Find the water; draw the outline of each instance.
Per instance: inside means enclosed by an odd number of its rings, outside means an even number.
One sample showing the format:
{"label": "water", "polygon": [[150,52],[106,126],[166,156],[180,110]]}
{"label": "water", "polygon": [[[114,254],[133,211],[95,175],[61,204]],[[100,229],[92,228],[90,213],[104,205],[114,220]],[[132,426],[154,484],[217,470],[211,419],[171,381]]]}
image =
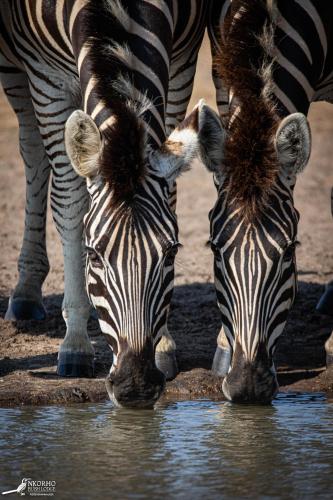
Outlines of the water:
{"label": "water", "polygon": [[23,477],[39,480],[56,480],[56,499],[142,499],[180,498],[193,499],[256,498],[275,499],[333,498],[333,405],[320,394],[300,395],[280,394],[271,407],[259,406],[241,406],[207,400],[168,402],[159,403],[154,410],[116,410],[111,403],[79,405],[66,407],[29,407],[0,410],[0,491],[16,488]]}

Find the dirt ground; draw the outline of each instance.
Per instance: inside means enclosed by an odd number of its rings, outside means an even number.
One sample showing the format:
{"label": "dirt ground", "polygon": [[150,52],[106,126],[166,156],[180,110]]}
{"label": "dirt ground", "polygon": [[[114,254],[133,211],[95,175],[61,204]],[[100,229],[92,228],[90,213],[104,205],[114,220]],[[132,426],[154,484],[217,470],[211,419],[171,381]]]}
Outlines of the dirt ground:
{"label": "dirt ground", "polygon": [[[96,379],[60,379],[55,373],[58,347],[64,337],[65,326],[61,316],[61,300],[63,289],[63,266],[60,242],[49,212],[48,217],[48,247],[51,270],[44,287],[45,304],[48,312],[47,320],[43,322],[24,322],[10,323],[3,320],[9,296],[17,280],[17,262],[23,230],[25,187],[23,167],[18,151],[16,118],[1,93],[0,98],[0,381],[0,405],[63,403],[75,401],[99,401],[107,398],[103,379],[110,366],[112,357],[105,340],[99,333],[97,322],[90,320],[90,331],[96,354]],[[276,359],[281,390],[302,391],[333,391],[333,369],[324,371],[325,359],[324,343],[333,328],[333,318],[315,313],[315,306],[324,289],[324,284],[333,279],[333,223],[330,211],[330,190],[333,183],[333,105],[317,103],[311,107],[310,120],[313,137],[313,146],[310,164],[300,177],[296,189],[296,205],[302,215],[298,233],[301,245],[297,251],[299,275],[299,294],[276,352]],[[184,246],[177,257],[175,289],[170,320],[170,330],[176,340],[178,361],[181,372],[175,380],[167,384],[166,397],[222,397],[220,380],[209,371],[215,349],[220,323],[213,284],[211,251],[205,245],[209,233],[208,212],[213,205],[216,195],[212,180],[200,164],[196,164],[179,182],[178,211],[181,241]],[[193,105],[201,96],[214,106],[214,92],[210,77],[210,64],[207,46],[203,46],[193,98]]]}

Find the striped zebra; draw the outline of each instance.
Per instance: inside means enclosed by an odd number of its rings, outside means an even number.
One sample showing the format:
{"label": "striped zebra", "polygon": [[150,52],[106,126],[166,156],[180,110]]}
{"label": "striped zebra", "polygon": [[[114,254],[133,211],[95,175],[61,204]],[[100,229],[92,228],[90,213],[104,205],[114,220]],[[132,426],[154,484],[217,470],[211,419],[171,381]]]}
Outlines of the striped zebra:
{"label": "striped zebra", "polygon": [[[0,2],[0,69],[3,88],[18,118],[20,147],[25,166],[27,188],[24,238],[18,264],[19,281],[11,297],[6,315],[7,320],[45,318],[41,288],[49,269],[45,240],[45,221],[49,179],[51,174],[51,210],[63,244],[65,281],[64,286],[63,314],[67,329],[58,357],[58,374],[65,376],[92,376],[94,351],[87,333],[87,322],[90,311],[88,297],[97,311],[101,329],[113,351],[113,364],[106,382],[110,398],[120,405],[145,406],[153,404],[161,393],[166,379],[176,375],[175,344],[167,329],[167,316],[173,289],[174,261],[179,245],[175,207],[176,197],[175,180],[199,154],[210,167],[220,162],[220,145],[222,130],[218,116],[202,102],[183,120],[191,93],[198,52],[206,24],[208,6],[205,1],[141,0],[122,4],[120,0],[9,0]],[[171,133],[166,140],[166,126]],[[85,245],[82,237],[84,225]]]}
{"label": "striped zebra", "polygon": [[[222,165],[213,171],[218,190],[218,199],[210,214],[210,242],[214,255],[215,286],[223,325],[213,363],[213,370],[224,376],[223,391],[227,398],[234,401],[249,401],[270,402],[278,388],[273,360],[276,343],[285,326],[288,313],[293,303],[297,285],[295,252],[299,214],[294,205],[293,190],[297,177],[307,165],[311,149],[311,136],[306,116],[311,102],[321,100],[333,103],[333,8],[330,2],[322,0],[234,0],[214,3],[210,32],[215,54],[215,75],[218,85],[224,132]],[[223,89],[227,89],[230,96],[230,105]],[[220,28],[213,24],[216,19],[220,19]],[[332,341],[326,345],[333,353]]]}

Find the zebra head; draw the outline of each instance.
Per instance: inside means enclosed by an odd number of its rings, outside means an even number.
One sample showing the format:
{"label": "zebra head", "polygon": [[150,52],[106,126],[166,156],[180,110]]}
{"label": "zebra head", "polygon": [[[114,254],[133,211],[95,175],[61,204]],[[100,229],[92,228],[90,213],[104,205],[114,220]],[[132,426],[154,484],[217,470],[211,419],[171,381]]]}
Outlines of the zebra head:
{"label": "zebra head", "polygon": [[297,227],[299,215],[294,205],[293,192],[296,174],[306,166],[310,152],[310,132],[305,115],[296,113],[282,120],[276,132],[274,146],[278,167],[274,181],[270,178],[271,186],[264,191],[265,179],[260,179],[259,184],[249,177],[242,180],[249,186],[233,186],[232,172],[215,171],[218,182],[218,199],[210,215],[210,241],[214,256],[215,283],[218,303],[222,316],[223,329],[229,343],[232,356],[222,387],[227,398],[234,401],[270,401],[278,389],[273,362],[273,355],[277,340],[284,328],[289,310],[294,300],[296,289],[296,272],[295,249],[297,242]]}
{"label": "zebra head", "polygon": [[223,384],[224,393],[229,400],[270,402],[278,388],[273,361],[273,355],[277,340],[284,328],[289,310],[294,300],[296,288],[296,271],[295,252],[299,215],[294,206],[293,191],[297,174],[302,171],[308,161],[311,147],[310,131],[306,117],[298,112],[283,118],[274,90],[273,66],[275,54],[274,23],[271,3],[260,0],[234,0],[221,30],[221,50],[214,64],[230,94],[228,113],[222,117],[225,131],[221,167],[214,170],[218,188],[218,200],[210,215],[211,230],[210,241],[215,257],[215,281],[218,301],[222,316],[223,329],[220,335],[213,367],[226,375]]}
{"label": "zebra head", "polygon": [[166,329],[167,317],[173,289],[174,262],[179,246],[177,221],[175,213],[175,181],[180,174],[189,168],[191,161],[208,146],[211,127],[221,129],[218,118],[202,101],[186,119],[171,134],[160,148],[152,149],[146,143],[146,125],[129,107],[122,105],[114,116],[108,129],[100,130],[89,116],[81,111],[75,111],[67,121],[65,134],[67,151],[76,172],[86,177],[91,200],[90,208],[84,220],[87,253],[86,278],[88,295],[98,314],[100,326],[113,351],[113,363],[107,381],[109,396],[118,404],[124,406],[150,406],[157,400],[165,386],[165,377],[155,364],[155,349]]}

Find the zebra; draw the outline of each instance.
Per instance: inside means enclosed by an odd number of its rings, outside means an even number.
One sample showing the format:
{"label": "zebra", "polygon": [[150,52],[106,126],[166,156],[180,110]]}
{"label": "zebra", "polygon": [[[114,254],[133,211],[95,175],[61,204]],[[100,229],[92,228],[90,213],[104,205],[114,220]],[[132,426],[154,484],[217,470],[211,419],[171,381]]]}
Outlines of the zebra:
{"label": "zebra", "polygon": [[202,0],[188,2],[145,0],[123,3],[119,0],[38,0],[27,2],[13,0],[0,2],[0,69],[2,86],[19,120],[20,149],[25,166],[27,188],[24,237],[18,263],[19,279],[8,305],[6,320],[46,318],[41,289],[49,269],[45,240],[45,221],[49,179],[52,171],[51,206],[54,220],[62,241],[64,257],[64,296],[62,312],[67,332],[59,350],[57,372],[61,376],[92,376],[94,351],[87,332],[90,303],[96,308],[101,329],[113,351],[113,363],[106,381],[109,396],[119,406],[151,406],[161,394],[166,379],[176,376],[175,343],[167,329],[168,312],[173,289],[174,261],[179,245],[176,212],[176,179],[198,155],[211,167],[220,161],[221,126],[218,115],[201,100],[188,117],[184,119],[192,88],[198,52],[206,24],[208,5]]}
{"label": "zebra", "polygon": [[[210,213],[210,245],[214,255],[215,288],[222,321],[212,368],[217,373],[224,376],[222,387],[227,400],[243,402],[271,402],[278,389],[273,357],[277,341],[284,328],[288,313],[294,301],[297,285],[295,250],[297,246],[297,229],[299,214],[294,205],[293,190],[298,175],[304,170],[311,152],[311,134],[306,116],[311,102],[321,100],[333,103],[333,9],[331,3],[319,0],[266,1],[262,0],[235,0],[214,3],[210,25],[210,35],[213,45],[215,76],[218,80],[219,102],[224,132],[222,148],[223,163],[213,171],[219,197]],[[333,352],[332,336],[326,345],[328,351]],[[220,19],[220,26],[215,25],[216,19]]]}

